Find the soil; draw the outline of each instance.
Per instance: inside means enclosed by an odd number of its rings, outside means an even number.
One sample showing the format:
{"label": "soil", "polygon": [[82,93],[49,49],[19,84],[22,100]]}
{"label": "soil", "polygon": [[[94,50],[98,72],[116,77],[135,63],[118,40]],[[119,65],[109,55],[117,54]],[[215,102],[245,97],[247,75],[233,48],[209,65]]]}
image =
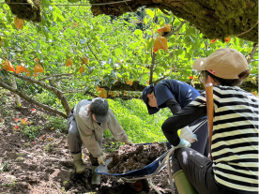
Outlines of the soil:
{"label": "soil", "polygon": [[[56,193],[54,194],[73,193],[120,194],[133,194],[137,193],[144,194],[153,194],[157,193],[152,187],[147,191],[143,191],[137,192],[133,189],[119,177],[103,175],[101,177],[101,184],[99,187],[91,185],[92,173],[88,150],[83,147],[83,159],[86,170],[84,174],[80,175],[76,174],[70,153],[68,148],[66,135],[67,133],[65,129],[54,129],[48,125],[47,115],[53,114],[22,100],[22,108],[16,108],[14,97],[8,91],[0,89],[0,104],[1,105],[0,116],[0,193],[23,194],[31,193],[36,194]],[[152,178],[153,183],[161,193],[166,194],[171,192],[168,176],[168,172],[165,167],[158,175]],[[29,138],[16,127],[21,121],[28,125],[41,126],[40,132],[33,138]],[[110,137],[103,140],[103,145],[109,145],[109,150],[113,151],[118,148],[118,143],[115,143]]]}
{"label": "soil", "polygon": [[111,173],[113,174],[117,174],[129,172],[129,171],[141,169],[153,162],[156,159],[168,150],[166,144],[164,143],[160,143],[154,142],[154,143],[147,145],[137,145],[133,146],[127,145],[121,146],[115,151],[110,154],[110,155],[113,159],[108,166],[107,166]]}

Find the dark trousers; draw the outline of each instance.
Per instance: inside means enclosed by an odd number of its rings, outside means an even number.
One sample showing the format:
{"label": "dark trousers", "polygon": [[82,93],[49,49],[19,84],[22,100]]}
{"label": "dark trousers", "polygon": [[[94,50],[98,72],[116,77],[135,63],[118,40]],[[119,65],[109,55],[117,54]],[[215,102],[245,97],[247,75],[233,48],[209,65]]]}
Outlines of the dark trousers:
{"label": "dark trousers", "polygon": [[[77,154],[81,152],[81,148],[83,143],[80,137],[75,119],[73,115],[73,112],[71,112],[68,117],[67,121],[68,137],[68,146],[71,153],[72,154]],[[91,163],[94,166],[99,166],[97,158],[93,157],[91,153],[90,152],[90,156],[89,156]],[[102,137],[99,141],[100,146],[102,146]]]}
{"label": "dark trousers", "polygon": [[174,173],[182,169],[190,182],[195,189],[199,194],[245,194],[250,192],[242,192],[231,190],[217,183],[214,177],[214,173],[212,167],[213,162],[207,157],[206,157],[198,152],[190,148],[184,147],[185,148],[180,148],[175,150],[173,156],[172,154],[173,171]]}
{"label": "dark trousers", "polygon": [[[198,141],[195,142],[191,144],[191,148],[197,151],[205,156],[208,156],[209,152],[209,145],[208,130],[207,119],[206,119],[202,121],[199,120],[194,122],[189,126],[191,127],[197,125],[199,126],[193,131],[197,136]],[[202,123],[201,125],[199,125],[197,124]]]}

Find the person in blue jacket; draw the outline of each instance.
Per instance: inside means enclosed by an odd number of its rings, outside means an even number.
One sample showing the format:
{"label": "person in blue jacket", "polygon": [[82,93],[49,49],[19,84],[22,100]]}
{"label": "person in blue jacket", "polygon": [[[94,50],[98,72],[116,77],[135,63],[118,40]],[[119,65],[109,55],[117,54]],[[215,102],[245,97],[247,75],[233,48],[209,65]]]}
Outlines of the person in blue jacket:
{"label": "person in blue jacket", "polygon": [[[148,112],[151,115],[157,113],[159,109],[168,107],[171,111],[173,115],[182,109],[195,99],[196,97],[200,95],[199,91],[194,88],[186,83],[178,80],[168,79],[160,81],[157,85],[151,84],[144,89],[142,93],[142,100],[146,103]],[[208,156],[209,152],[209,142],[208,135],[207,122],[203,122],[199,128],[193,133],[197,135],[197,141],[191,144],[193,145],[190,147],[199,152],[205,156]],[[193,122],[190,126],[198,126],[199,123],[207,117],[202,118],[197,120]]]}

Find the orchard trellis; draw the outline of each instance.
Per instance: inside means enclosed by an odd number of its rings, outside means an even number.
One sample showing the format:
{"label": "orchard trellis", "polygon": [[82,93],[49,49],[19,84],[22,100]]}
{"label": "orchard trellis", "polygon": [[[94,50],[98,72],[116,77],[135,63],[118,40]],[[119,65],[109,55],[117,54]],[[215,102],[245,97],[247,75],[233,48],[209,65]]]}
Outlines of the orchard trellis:
{"label": "orchard trellis", "polygon": [[[100,95],[104,97],[129,99],[140,97],[140,93],[148,83],[157,82],[166,78],[171,78],[190,82],[189,77],[193,77],[192,83],[197,87],[201,86],[195,79],[197,78],[191,68],[192,61],[195,57],[206,56],[218,48],[223,47],[235,48],[247,56],[253,75],[257,75],[258,70],[257,63],[258,58],[257,49],[257,44],[234,37],[227,43],[219,41],[212,43],[210,39],[204,39],[202,34],[188,22],[168,12],[165,15],[165,9],[145,9],[145,18],[141,19],[135,12],[131,15],[127,13],[115,19],[104,15],[93,17],[89,2],[70,3],[61,1],[54,1],[42,0],[42,19],[41,23],[26,22],[20,30],[16,29],[13,20],[15,16],[11,12],[7,4],[1,3],[0,23],[4,25],[0,27],[1,46],[0,55],[1,65],[7,59],[14,65],[15,69],[23,62],[32,76],[27,77],[26,73],[17,74],[0,69],[0,86],[45,109],[64,117],[68,114],[75,95],[82,93],[95,97]],[[169,22],[172,27],[172,31],[164,35],[168,41],[168,52],[160,50],[155,54],[152,49],[158,33],[155,31]],[[42,102],[28,92],[33,88],[39,90],[46,90],[51,92],[61,103],[52,108]],[[245,85],[251,92],[257,90],[257,77],[252,75],[250,80]],[[36,65],[35,58],[39,58],[39,63],[44,69],[44,74],[39,74],[37,78],[33,76],[34,66]],[[136,11],[132,1],[124,1],[124,5],[127,6],[128,11]],[[108,5],[104,5],[99,1],[90,1],[105,10],[103,6],[114,6],[111,1]],[[136,29],[136,23],[142,23],[147,30]],[[65,65],[69,57],[72,61],[72,65]],[[13,76],[17,79],[17,88],[13,85],[15,80]],[[88,63],[83,62],[83,57],[88,58]],[[255,31],[250,28],[247,33]],[[97,86],[102,89],[97,91]],[[65,113],[61,110],[65,108]],[[78,72],[81,67],[81,73]]]}

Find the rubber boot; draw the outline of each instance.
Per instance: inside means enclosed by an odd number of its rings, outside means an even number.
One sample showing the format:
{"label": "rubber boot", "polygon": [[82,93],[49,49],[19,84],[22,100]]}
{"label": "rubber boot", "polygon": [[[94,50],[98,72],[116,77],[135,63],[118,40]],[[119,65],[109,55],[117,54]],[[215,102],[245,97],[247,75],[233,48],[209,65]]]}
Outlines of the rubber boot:
{"label": "rubber boot", "polygon": [[73,162],[76,168],[76,173],[81,174],[85,172],[85,167],[83,163],[82,157],[82,153],[81,152],[77,154],[72,154]]}
{"label": "rubber boot", "polygon": [[95,168],[96,170],[97,166],[92,166],[92,184],[95,185],[100,185],[100,181],[101,175],[96,173],[95,172]]}
{"label": "rubber boot", "polygon": [[177,188],[177,190],[179,194],[198,194],[196,190],[195,190],[191,184],[183,171],[184,170],[180,170],[176,172],[173,176],[175,184]]}

